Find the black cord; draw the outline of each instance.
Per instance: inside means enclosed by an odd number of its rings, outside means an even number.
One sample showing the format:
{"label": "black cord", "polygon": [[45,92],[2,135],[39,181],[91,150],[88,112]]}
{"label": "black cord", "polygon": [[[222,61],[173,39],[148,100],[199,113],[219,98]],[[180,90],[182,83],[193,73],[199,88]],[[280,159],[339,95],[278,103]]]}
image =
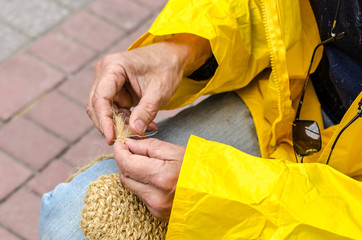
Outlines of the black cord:
{"label": "black cord", "polygon": [[362,109],[361,111],[362,103],[362,98],[358,104],[360,106],[358,107],[356,116],[348,123],[347,123],[339,133],[336,138],[331,148],[331,150],[326,163],[328,166],[330,159],[331,155],[336,144],[339,138],[344,131],[348,127],[356,120],[360,117],[362,117]]}
{"label": "black cord", "polygon": [[307,74],[303,88],[296,113],[295,118],[295,120],[299,120],[300,112],[301,112],[302,104],[304,100],[304,97],[310,75],[311,68],[313,63],[316,52],[320,46],[322,46],[331,42],[335,42],[335,41],[340,39],[344,37],[345,36],[345,32],[340,32],[342,33],[337,34],[318,44],[314,49],[312,55],[310,64],[308,70]]}
{"label": "black cord", "polygon": [[332,27],[331,32],[331,36],[333,37],[335,36],[335,32],[336,24],[338,19],[336,18],[338,18],[341,4],[341,0],[339,0],[337,6],[335,16]]}

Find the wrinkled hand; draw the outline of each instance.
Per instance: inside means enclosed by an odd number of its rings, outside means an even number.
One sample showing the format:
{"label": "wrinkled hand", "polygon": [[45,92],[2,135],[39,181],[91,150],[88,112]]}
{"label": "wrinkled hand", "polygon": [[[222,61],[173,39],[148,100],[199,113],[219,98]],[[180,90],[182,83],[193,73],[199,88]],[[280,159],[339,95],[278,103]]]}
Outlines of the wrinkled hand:
{"label": "wrinkled hand", "polygon": [[153,215],[158,219],[166,222],[170,216],[176,186],[185,152],[185,147],[165,142],[155,139],[135,140],[131,139],[127,139],[125,144],[118,142],[114,143],[114,158],[118,166],[121,183],[128,188],[142,200]]}
{"label": "wrinkled hand", "polygon": [[130,126],[136,133],[141,134],[145,132],[147,127],[155,117],[158,111],[171,97],[179,83],[182,77],[182,69],[178,60],[175,56],[164,51],[165,46],[162,44],[155,44],[148,47],[137,49],[133,51],[125,52],[109,55],[104,58],[96,64],[95,71],[95,80],[89,98],[87,108],[87,112],[94,124],[104,135],[108,143],[112,144],[115,137],[114,132],[111,107],[117,108],[122,107],[129,108],[136,105],[130,118]]}
{"label": "wrinkled hand", "polygon": [[183,76],[190,73],[200,67],[210,54],[210,46],[208,41],[197,36],[186,34],[179,34],[168,40],[153,44],[126,52],[122,52],[106,56],[96,64],[95,71],[94,82],[89,97],[87,107],[87,112],[94,124],[105,137],[110,146],[115,138],[111,107],[118,108],[128,108],[135,106],[132,112],[129,120],[129,124],[132,130],[142,136],[149,126],[151,130],[157,130],[157,125],[152,122],[160,108],[168,102],[178,86]]}

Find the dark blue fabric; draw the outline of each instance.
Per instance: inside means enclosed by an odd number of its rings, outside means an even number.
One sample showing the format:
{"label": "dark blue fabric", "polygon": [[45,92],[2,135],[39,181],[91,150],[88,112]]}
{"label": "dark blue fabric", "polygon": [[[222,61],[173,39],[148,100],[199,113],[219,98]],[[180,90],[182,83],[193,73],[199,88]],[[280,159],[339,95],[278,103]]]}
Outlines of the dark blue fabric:
{"label": "dark blue fabric", "polygon": [[[362,90],[362,0],[341,0],[341,7],[336,28],[336,33],[345,32],[347,36],[337,41],[326,45],[323,59],[315,74],[312,75],[313,84],[315,85],[316,91],[323,108],[335,123],[339,122],[345,112],[357,96]],[[309,0],[313,9],[320,33],[321,41],[329,38],[337,6],[338,0]]]}
{"label": "dark blue fabric", "polygon": [[357,22],[356,23],[357,27],[362,28],[362,1],[360,0],[358,2],[359,7],[358,14]]}

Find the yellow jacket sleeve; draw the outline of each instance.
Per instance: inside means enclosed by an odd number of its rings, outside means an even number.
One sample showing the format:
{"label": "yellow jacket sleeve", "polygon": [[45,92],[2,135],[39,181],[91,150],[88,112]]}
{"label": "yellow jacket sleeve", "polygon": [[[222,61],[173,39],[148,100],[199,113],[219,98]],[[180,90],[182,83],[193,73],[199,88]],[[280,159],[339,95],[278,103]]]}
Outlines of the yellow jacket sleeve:
{"label": "yellow jacket sleeve", "polygon": [[362,239],[362,183],[354,180],[326,165],[317,163],[299,164],[277,160],[265,159],[254,157],[222,144],[208,141],[192,136],[189,141],[176,191],[175,199],[169,225],[167,239],[305,239]]}
{"label": "yellow jacket sleeve", "polygon": [[184,106],[192,102],[202,95],[219,93],[239,89],[245,86],[257,75],[269,65],[269,53],[268,53],[261,7],[260,1],[220,0],[216,1],[210,0],[200,0],[196,1],[190,0],[170,0],[153,24],[148,33],[146,34],[133,44],[130,49],[147,45],[160,41],[169,37],[173,34],[182,33],[187,33],[196,35],[209,40],[214,55],[219,65],[213,78],[207,81],[199,82],[184,78],[173,97],[164,108],[170,109]]}

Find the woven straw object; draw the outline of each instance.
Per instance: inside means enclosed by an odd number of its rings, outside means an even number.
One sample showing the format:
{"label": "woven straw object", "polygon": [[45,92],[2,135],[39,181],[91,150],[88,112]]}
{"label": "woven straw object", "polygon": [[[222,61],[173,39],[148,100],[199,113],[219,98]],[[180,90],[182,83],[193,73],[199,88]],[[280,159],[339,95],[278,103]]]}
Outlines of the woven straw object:
{"label": "woven straw object", "polygon": [[161,222],[154,218],[141,200],[131,192],[120,184],[119,178],[119,174],[112,174],[101,177],[89,185],[84,201],[85,205],[82,211],[82,215],[81,226],[86,238],[92,240],[116,240],[121,239],[134,240],[132,239],[158,240],[165,239],[167,228],[167,223]]}

